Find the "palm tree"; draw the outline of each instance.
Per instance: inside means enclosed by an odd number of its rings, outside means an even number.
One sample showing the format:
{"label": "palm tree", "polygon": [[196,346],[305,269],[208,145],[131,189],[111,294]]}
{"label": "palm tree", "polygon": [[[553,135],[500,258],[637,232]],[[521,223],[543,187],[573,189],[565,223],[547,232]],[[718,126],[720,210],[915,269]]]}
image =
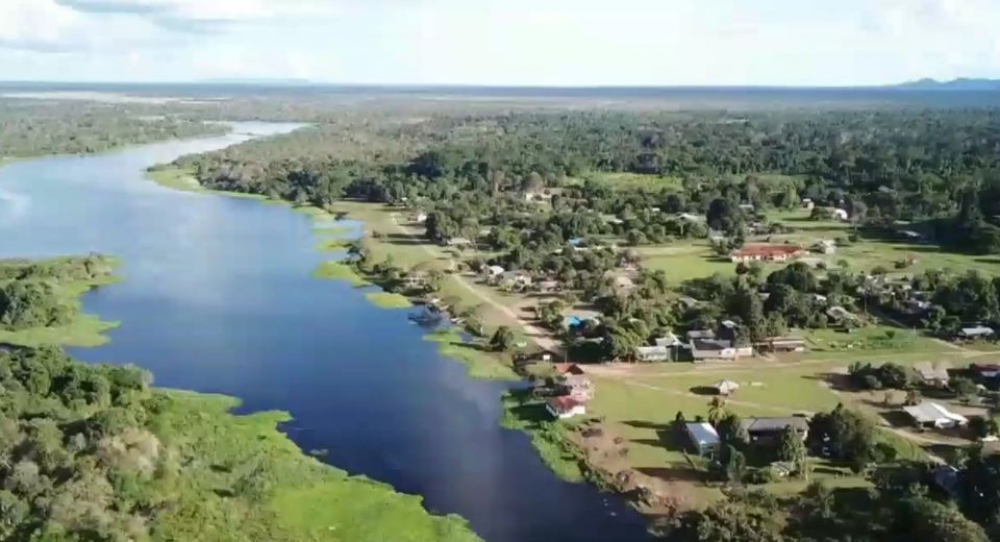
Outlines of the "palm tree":
{"label": "palm tree", "polygon": [[721,397],[714,397],[709,404],[708,419],[710,424],[714,426],[718,424],[718,422],[728,415],[728,409],[725,400]]}

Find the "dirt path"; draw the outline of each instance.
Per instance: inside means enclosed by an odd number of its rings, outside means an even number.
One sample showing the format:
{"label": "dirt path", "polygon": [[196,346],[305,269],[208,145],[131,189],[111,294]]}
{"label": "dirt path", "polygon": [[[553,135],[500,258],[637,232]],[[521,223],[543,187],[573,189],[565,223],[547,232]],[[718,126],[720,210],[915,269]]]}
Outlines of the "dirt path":
{"label": "dirt path", "polygon": [[[501,303],[474,285],[465,277],[457,273],[449,275],[463,288],[485,303],[492,307],[508,318],[511,322],[524,329],[530,339],[543,349],[558,352],[563,351],[561,342],[553,338],[548,331],[536,326],[509,307]],[[391,213],[391,220],[399,232],[410,237],[416,237],[415,232],[400,224],[396,213]],[[420,243],[421,248],[435,259],[441,257],[441,253],[425,243]],[[454,269],[454,261],[452,260],[451,264]]]}

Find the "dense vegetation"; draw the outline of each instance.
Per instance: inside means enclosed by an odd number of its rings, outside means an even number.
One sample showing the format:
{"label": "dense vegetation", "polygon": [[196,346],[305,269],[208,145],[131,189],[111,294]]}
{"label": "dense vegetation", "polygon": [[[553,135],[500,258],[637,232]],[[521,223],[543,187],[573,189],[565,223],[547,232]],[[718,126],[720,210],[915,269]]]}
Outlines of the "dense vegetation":
{"label": "dense vegetation", "polygon": [[79,315],[79,305],[74,296],[65,294],[65,290],[73,291],[78,286],[92,284],[110,279],[115,263],[112,259],[98,255],[91,255],[86,257],[57,259],[40,262],[25,260],[0,260],[0,330],[17,332],[37,328],[66,325]]}
{"label": "dense vegetation", "polygon": [[69,103],[0,101],[0,159],[55,154],[79,154],[99,152],[130,144],[139,144],[209,134],[222,134],[228,130],[225,126],[169,116],[145,115],[143,110],[118,106],[82,103]]}
{"label": "dense vegetation", "polygon": [[137,368],[83,365],[52,348],[0,354],[0,515],[0,541],[82,541],[203,540],[207,542],[247,540],[468,541],[477,540],[458,518],[434,518],[427,515],[416,498],[395,495],[390,488],[362,479],[353,479],[304,455],[274,426],[287,418],[273,413],[238,418],[226,412],[236,402],[221,398],[151,390],[151,375]]}

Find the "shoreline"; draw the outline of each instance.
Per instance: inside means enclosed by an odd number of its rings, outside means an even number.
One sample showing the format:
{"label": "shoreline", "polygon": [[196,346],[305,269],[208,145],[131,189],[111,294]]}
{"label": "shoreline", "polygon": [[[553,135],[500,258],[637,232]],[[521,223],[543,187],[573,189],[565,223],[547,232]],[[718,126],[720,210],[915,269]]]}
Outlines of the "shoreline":
{"label": "shoreline", "polygon": [[[203,460],[226,460],[218,454],[239,453],[231,461],[238,461],[247,450],[260,449],[287,487],[278,485],[271,500],[261,504],[260,514],[247,528],[282,539],[328,539],[330,530],[338,529],[338,536],[376,537],[421,536],[415,540],[435,540],[461,542],[482,541],[466,520],[454,514],[436,514],[426,509],[422,496],[399,493],[390,485],[362,476],[351,475],[335,466],[324,463],[294,443],[279,425],[293,420],[287,412],[271,411],[237,415],[232,412],[241,403],[238,398],[186,390],[152,388],[151,393],[177,404],[183,419],[173,429],[188,448],[193,462],[208,470],[211,465]],[[82,297],[94,289],[122,282],[124,277],[113,272],[122,262],[112,257],[106,257],[111,269],[108,274],[91,279],[69,281],[58,285],[60,300],[81,310],[63,326],[0,332],[0,342],[32,349],[48,346],[98,347],[111,341],[103,333],[118,326],[120,322],[104,322],[98,316],[82,313]],[[202,482],[188,484],[183,498],[194,498],[191,493]],[[5,260],[33,263],[51,260],[9,258]],[[219,478],[224,472],[211,469],[204,478]],[[192,518],[179,523],[173,518],[167,518],[170,527],[178,528]],[[231,448],[232,441],[244,440],[244,445]],[[193,540],[206,533],[190,531]],[[323,211],[295,209],[300,212],[315,214]],[[214,455],[203,459],[206,450]],[[41,159],[45,157],[31,157],[24,160]]]}
{"label": "shoreline", "polygon": [[[520,405],[510,400],[509,391],[497,398],[502,404],[501,427],[524,433],[547,468],[563,481],[592,484],[597,490],[619,496],[648,520],[648,528],[653,529],[669,508],[651,505],[647,494],[631,485],[631,476],[625,485],[616,482],[617,473],[603,468],[589,457],[576,425],[560,421],[519,418],[516,412]],[[161,175],[154,176],[152,167],[147,173],[147,179],[165,187],[196,193],[252,199],[269,204],[283,205],[310,216],[314,222],[334,223],[332,227],[316,227],[318,251],[335,254],[354,242],[363,240],[378,244],[377,248],[389,257],[400,252],[379,239],[374,230],[373,213],[388,213],[383,209],[377,209],[378,204],[341,200],[324,209],[312,206],[297,206],[289,202],[271,199],[264,196],[214,190],[203,187],[189,172],[168,167],[160,169]],[[460,335],[453,329],[425,334],[424,341],[437,342],[440,355],[464,364],[469,378],[529,383],[531,375],[516,368],[513,363],[505,365],[474,350],[461,347]],[[376,274],[362,270],[340,257],[325,261],[313,272],[313,278],[344,281],[356,288],[377,287],[383,291]],[[351,230],[335,226],[336,220],[345,217],[364,223],[360,237],[346,238]],[[422,296],[405,296],[411,305],[419,304]],[[455,305],[470,307],[466,298]],[[398,307],[379,307],[395,311]]]}

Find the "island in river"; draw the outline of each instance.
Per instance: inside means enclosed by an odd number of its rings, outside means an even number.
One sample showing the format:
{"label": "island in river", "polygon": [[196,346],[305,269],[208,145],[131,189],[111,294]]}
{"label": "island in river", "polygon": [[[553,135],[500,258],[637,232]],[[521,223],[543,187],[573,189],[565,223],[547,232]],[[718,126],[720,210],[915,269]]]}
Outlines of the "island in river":
{"label": "island in river", "polygon": [[[402,312],[387,312],[369,304],[364,293],[346,284],[313,280],[311,273],[326,257],[316,249],[315,226],[308,216],[259,202],[166,190],[142,179],[144,169],[184,154],[218,148],[246,139],[242,134],[211,139],[155,145],[91,157],[65,157],[17,162],[0,170],[0,187],[27,203],[20,216],[3,216],[3,256],[43,257],[93,251],[119,256],[124,282],[86,294],[83,310],[122,323],[108,333],[111,342],[99,348],[70,350],[74,356],[89,362],[132,362],[152,371],[163,386],[236,396],[243,399],[237,413],[283,410],[293,418],[280,426],[301,449],[323,451],[318,457],[351,473],[391,484],[397,491],[420,496],[430,513],[462,515],[479,535],[489,541],[645,539],[645,522],[621,501],[583,485],[564,483],[546,469],[523,434],[499,428],[499,395],[513,384],[470,380],[459,365],[443,358]],[[236,131],[264,133],[291,128],[248,124]],[[358,540],[327,529],[318,539]],[[323,506],[324,500],[308,498],[290,503],[308,502]]]}

